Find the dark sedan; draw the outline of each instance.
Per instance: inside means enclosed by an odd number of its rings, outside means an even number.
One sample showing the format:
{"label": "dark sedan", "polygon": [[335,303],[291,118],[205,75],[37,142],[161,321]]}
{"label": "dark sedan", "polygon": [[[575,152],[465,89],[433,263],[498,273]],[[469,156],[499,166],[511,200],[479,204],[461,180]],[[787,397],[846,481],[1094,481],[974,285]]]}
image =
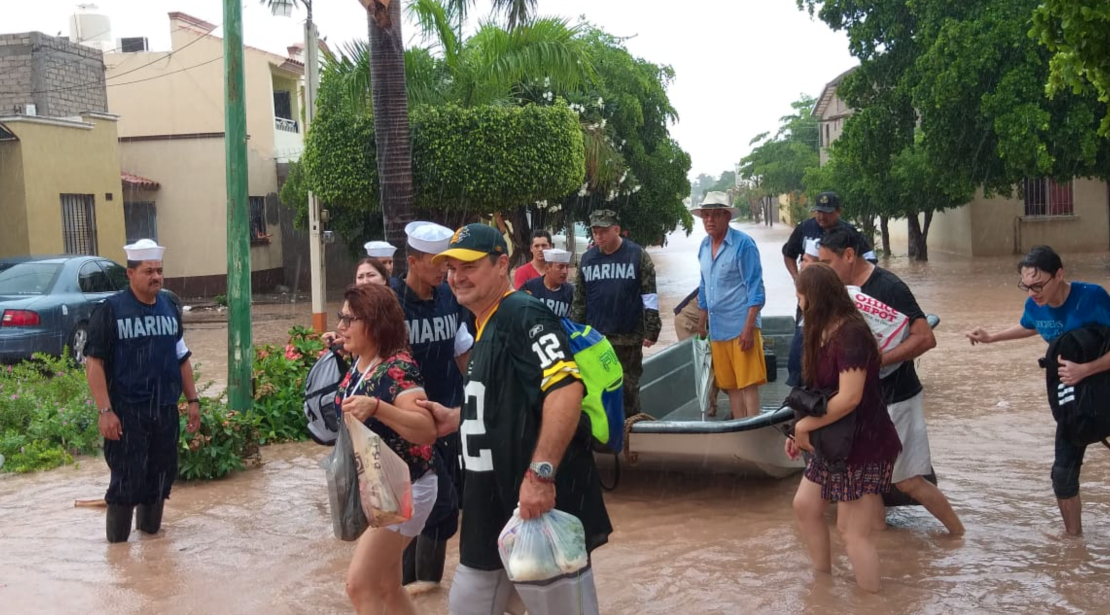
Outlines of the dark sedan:
{"label": "dark sedan", "polygon": [[75,360],[83,363],[88,321],[93,308],[113,293],[127,287],[128,281],[125,268],[111,260],[99,257],[65,255],[61,256],[37,256],[0,259],[0,362],[15,362],[27,359],[36,351],[59,357],[66,347]]}

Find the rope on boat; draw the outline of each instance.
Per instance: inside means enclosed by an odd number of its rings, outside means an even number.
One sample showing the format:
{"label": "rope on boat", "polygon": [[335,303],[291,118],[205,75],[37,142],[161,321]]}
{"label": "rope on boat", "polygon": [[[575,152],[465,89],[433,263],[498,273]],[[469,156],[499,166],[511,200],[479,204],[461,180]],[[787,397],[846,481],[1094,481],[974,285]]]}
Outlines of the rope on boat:
{"label": "rope on boat", "polygon": [[652,416],[641,412],[626,419],[624,427],[624,452],[626,461],[630,465],[635,463],[638,459],[638,455],[631,451],[630,442],[631,429],[634,424],[643,421],[652,421],[657,420]]}

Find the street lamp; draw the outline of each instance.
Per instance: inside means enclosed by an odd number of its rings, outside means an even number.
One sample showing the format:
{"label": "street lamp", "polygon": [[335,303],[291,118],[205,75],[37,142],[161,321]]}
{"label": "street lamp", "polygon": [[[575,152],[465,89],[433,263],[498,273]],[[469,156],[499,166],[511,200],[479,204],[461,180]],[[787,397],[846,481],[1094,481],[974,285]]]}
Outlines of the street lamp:
{"label": "street lamp", "polygon": [[[307,13],[305,25],[304,59],[305,69],[305,118],[303,135],[306,136],[315,115],[316,98],[319,85],[318,34],[313,22],[313,0],[266,0],[274,16],[291,17],[294,4],[299,3],[305,6]],[[311,190],[308,194],[310,265],[310,282],[313,326],[319,333],[327,329],[325,307],[325,277],[322,240],[321,235],[321,220],[319,202]]]}

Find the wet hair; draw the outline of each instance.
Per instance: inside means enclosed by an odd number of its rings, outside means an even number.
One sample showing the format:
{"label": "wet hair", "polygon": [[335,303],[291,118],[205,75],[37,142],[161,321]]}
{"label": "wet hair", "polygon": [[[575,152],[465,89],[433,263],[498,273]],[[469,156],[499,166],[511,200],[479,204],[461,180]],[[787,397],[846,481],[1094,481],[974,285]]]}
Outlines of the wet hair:
{"label": "wet hair", "polygon": [[843,256],[846,250],[851,247],[858,256],[861,253],[857,234],[846,225],[839,225],[834,228],[827,230],[820,240],[820,247],[825,248],[832,252],[838,256]]}
{"label": "wet hair", "polygon": [[371,266],[388,283],[390,276],[384,265],[374,257],[367,257],[360,260],[356,265],[356,278],[358,269],[365,265]]}
{"label": "wet hair", "polygon": [[344,291],[344,300],[349,304],[350,314],[363,323],[367,335],[378,347],[379,356],[386,357],[409,350],[408,337],[404,313],[396,294],[389,287],[375,284],[367,284],[362,286],[351,285]]}
{"label": "wet hair", "polygon": [[880,352],[866,322],[834,270],[826,264],[814,263],[806,266],[799,274],[796,280],[796,290],[805,298],[803,355],[802,368],[803,378],[806,383],[812,385],[817,375],[823,336],[831,327],[838,327],[838,333],[846,331],[845,327],[860,327],[867,334],[860,337],[869,341],[869,351],[877,357]]}
{"label": "wet hair", "polygon": [[549,231],[542,229],[538,229],[533,231],[531,235],[530,245],[534,243],[535,239],[540,238],[546,239],[549,245],[554,245],[551,233]]}
{"label": "wet hair", "polygon": [[1026,256],[1022,259],[1018,265],[1019,274],[1024,268],[1032,268],[1043,271],[1051,275],[1055,275],[1063,266],[1061,258],[1050,246],[1044,245],[1037,245],[1032,248]]}

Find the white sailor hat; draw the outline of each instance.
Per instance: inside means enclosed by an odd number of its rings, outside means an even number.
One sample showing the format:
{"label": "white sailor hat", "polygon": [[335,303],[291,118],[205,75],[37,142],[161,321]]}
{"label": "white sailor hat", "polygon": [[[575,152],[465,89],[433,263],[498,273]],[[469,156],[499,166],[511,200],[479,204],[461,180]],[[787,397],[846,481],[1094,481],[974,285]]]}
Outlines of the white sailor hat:
{"label": "white sailor hat", "polygon": [[819,258],[820,256],[819,250],[820,246],[820,239],[812,238],[808,238],[804,240],[804,253],[809,256]]}
{"label": "white sailor hat", "polygon": [[123,246],[128,261],[162,261],[165,248],[158,245],[155,241],[148,239],[141,239],[132,244]]}
{"label": "white sailor hat", "polygon": [[391,244],[385,241],[380,241],[376,240],[365,243],[364,247],[369,257],[380,258],[389,258],[394,255],[396,248]]}
{"label": "white sailor hat", "polygon": [[408,239],[408,245],[422,253],[435,255],[447,250],[454,232],[446,227],[428,221],[415,221],[408,224],[405,229]]}
{"label": "white sailor hat", "polygon": [[543,250],[545,262],[550,263],[570,263],[570,252],[562,249],[554,248],[552,249],[547,249]]}

